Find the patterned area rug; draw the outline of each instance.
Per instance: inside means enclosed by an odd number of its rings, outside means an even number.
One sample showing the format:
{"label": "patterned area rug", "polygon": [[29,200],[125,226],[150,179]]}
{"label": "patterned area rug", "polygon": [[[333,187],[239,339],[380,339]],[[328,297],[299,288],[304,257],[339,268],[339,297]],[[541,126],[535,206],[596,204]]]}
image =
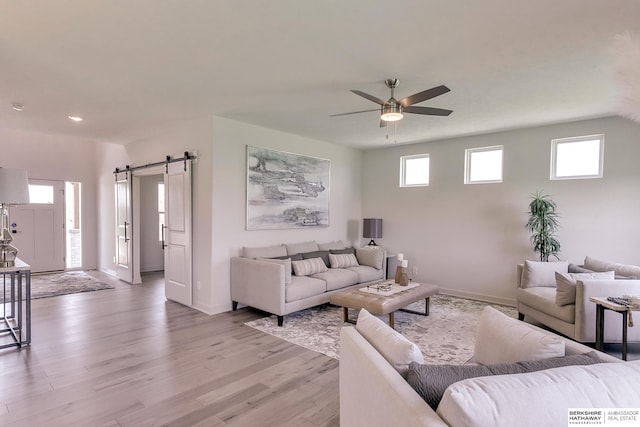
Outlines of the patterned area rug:
{"label": "patterned area rug", "polygon": [[[395,329],[417,345],[422,350],[426,363],[444,363],[457,364],[466,362],[473,354],[477,324],[482,311],[488,304],[512,317],[517,318],[517,312],[515,308],[442,295],[431,297],[430,312],[428,317],[399,311],[395,315]],[[339,359],[339,332],[342,327],[350,324],[342,322],[342,308],[330,305],[325,305],[304,310],[285,316],[283,327],[278,327],[275,315],[245,323],[246,325],[282,339],[336,359]],[[424,312],[424,300],[407,307]],[[355,319],[358,311],[350,310],[350,319]],[[388,316],[380,316],[384,321],[388,323]]]}
{"label": "patterned area rug", "polygon": [[[31,298],[35,299],[84,292],[88,292],[107,289],[113,289],[114,286],[103,283],[83,271],[72,271],[70,272],[43,274],[33,274],[31,277]],[[6,290],[6,299],[10,301],[10,286],[9,277],[7,277]],[[4,302],[2,291],[2,283],[0,280],[0,302]]]}

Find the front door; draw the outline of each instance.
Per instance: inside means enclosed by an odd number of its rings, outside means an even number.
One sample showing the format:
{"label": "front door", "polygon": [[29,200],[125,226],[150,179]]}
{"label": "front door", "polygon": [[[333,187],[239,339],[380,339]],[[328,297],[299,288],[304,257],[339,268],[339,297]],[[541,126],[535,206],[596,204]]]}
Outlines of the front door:
{"label": "front door", "polygon": [[12,245],[18,249],[18,257],[30,265],[32,272],[60,271],[65,269],[64,212],[64,181],[55,181],[30,179],[29,183],[31,204],[14,206],[10,208],[10,229],[13,240]]}
{"label": "front door", "polygon": [[165,200],[164,249],[165,265],[165,294],[166,298],[188,306],[192,305],[192,277],[191,242],[191,161],[171,163],[167,165],[167,171],[164,176]]}

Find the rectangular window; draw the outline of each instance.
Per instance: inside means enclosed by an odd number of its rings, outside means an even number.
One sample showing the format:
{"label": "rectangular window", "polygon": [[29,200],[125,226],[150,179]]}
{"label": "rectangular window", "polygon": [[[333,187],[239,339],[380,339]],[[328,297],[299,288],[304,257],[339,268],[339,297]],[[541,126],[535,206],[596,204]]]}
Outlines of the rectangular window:
{"label": "rectangular window", "polygon": [[501,183],[503,178],[503,146],[490,146],[492,147],[471,148],[465,150],[465,171],[464,184],[490,183]]}
{"label": "rectangular window", "polygon": [[419,154],[421,155],[401,156],[400,173],[400,187],[404,187],[429,186],[429,172],[430,158],[428,154]]}
{"label": "rectangular window", "polygon": [[551,141],[551,167],[550,180],[575,179],[601,178],[603,174],[604,140],[604,134],[569,138],[555,139]]}
{"label": "rectangular window", "polygon": [[33,204],[54,204],[54,187],[51,185],[39,185],[29,184],[28,187],[30,203]]}

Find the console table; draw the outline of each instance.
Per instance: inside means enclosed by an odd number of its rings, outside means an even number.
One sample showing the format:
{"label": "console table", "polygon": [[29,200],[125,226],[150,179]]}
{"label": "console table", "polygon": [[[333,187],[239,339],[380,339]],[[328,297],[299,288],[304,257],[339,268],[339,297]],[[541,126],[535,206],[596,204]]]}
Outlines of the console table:
{"label": "console table", "polygon": [[[2,304],[2,313],[0,331],[0,336],[8,336],[12,342],[0,344],[0,349],[10,347],[21,347],[25,345],[29,345],[31,341],[31,270],[29,265],[17,258],[13,267],[4,267],[0,268],[0,274],[3,280],[1,285],[3,290],[4,301]],[[10,300],[7,301],[7,290],[10,295]],[[24,284],[24,294],[23,291],[23,282]]]}

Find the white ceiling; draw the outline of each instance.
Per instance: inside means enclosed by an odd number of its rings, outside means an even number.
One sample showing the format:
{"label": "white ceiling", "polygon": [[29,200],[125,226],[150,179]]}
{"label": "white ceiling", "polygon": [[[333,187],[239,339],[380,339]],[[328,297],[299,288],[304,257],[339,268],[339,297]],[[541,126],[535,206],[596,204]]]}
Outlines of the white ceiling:
{"label": "white ceiling", "polygon": [[[452,91],[421,105],[453,109],[449,118],[407,114],[397,127],[397,143],[409,143],[615,114],[617,99],[616,87],[610,71],[610,49],[615,35],[629,31],[640,34],[640,0],[447,0],[395,0],[0,0],[0,127],[69,135],[120,144],[155,134],[187,120],[216,115],[321,140],[362,148],[393,144],[393,135],[387,141],[376,112],[330,118],[331,114],[375,108],[375,104],[348,91],[355,88],[387,100],[389,94],[383,79],[397,77],[402,82],[396,92],[397,99],[443,83]],[[78,125],[65,118],[70,114],[86,117]],[[26,105],[22,113],[10,109],[13,101]]]}

